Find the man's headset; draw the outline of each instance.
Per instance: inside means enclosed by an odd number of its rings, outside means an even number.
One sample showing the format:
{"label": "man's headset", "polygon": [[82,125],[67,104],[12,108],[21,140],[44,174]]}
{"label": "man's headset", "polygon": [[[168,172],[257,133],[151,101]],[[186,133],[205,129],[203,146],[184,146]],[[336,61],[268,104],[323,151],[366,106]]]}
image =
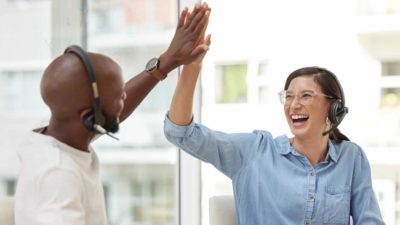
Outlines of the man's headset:
{"label": "man's headset", "polygon": [[90,131],[99,132],[97,133],[105,134],[117,140],[119,139],[114,136],[104,128],[106,121],[104,114],[102,113],[100,100],[99,91],[94,71],[87,54],[82,48],[76,45],[72,45],[65,49],[64,54],[71,53],[75,54],[80,58],[83,63],[85,67],[91,84],[93,96],[93,107],[91,112],[84,116],[83,121],[86,128]]}
{"label": "man's headset", "polygon": [[323,133],[322,135],[324,136],[330,133],[336,128],[337,128],[342,121],[349,110],[345,105],[345,98],[343,90],[341,85],[335,74],[328,70],[324,68],[318,68],[322,73],[326,74],[332,78],[336,84],[339,89],[340,95],[338,99],[333,99],[330,106],[328,114],[328,118],[332,124],[331,128]]}

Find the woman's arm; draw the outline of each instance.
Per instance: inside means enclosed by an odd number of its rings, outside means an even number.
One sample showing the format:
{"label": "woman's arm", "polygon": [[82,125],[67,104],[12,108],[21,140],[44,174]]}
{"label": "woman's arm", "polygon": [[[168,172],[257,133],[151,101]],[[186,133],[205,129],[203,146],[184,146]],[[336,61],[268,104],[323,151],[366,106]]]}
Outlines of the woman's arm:
{"label": "woman's arm", "polygon": [[210,40],[211,36],[208,34],[207,38],[202,41],[199,46],[200,46],[204,49],[204,53],[199,56],[196,60],[191,63],[184,66],[181,74],[178,80],[177,86],[175,90],[168,114],[169,119],[176,125],[188,125],[192,119],[192,115],[193,99],[195,88],[201,67],[202,61],[208,49],[210,44]]}
{"label": "woman's arm", "polygon": [[366,156],[362,150],[360,150],[356,163],[356,166],[354,171],[352,188],[351,201],[351,214],[353,218],[353,225],[384,225],[377,200],[372,186],[371,169],[368,160]]}

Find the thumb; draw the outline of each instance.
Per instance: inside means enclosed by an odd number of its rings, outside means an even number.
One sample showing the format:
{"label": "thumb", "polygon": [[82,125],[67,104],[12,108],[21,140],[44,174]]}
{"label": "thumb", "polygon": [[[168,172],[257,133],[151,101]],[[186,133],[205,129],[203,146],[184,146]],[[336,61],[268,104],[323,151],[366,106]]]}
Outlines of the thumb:
{"label": "thumb", "polygon": [[208,51],[209,50],[209,46],[206,44],[202,44],[200,45],[199,45],[193,50],[191,55],[193,56],[191,57],[195,57],[195,58],[204,53]]}

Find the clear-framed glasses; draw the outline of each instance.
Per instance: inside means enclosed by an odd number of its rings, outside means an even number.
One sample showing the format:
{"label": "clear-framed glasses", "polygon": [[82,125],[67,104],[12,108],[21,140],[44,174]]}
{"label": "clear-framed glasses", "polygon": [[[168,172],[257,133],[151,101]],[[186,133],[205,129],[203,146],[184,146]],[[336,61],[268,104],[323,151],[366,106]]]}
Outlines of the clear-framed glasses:
{"label": "clear-framed glasses", "polygon": [[334,99],[332,98],[334,97],[323,94],[314,92],[315,91],[304,91],[297,94],[293,94],[295,93],[289,91],[283,90],[278,93],[280,100],[281,103],[286,106],[289,105],[291,105],[297,96],[297,98],[298,102],[302,105],[307,106],[312,104],[316,96],[320,95],[330,99]]}

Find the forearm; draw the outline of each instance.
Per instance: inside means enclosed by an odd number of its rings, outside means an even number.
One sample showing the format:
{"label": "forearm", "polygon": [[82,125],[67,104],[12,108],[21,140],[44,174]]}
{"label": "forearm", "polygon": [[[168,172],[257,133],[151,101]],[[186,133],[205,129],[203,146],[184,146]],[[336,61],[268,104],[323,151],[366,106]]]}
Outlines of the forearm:
{"label": "forearm", "polygon": [[[121,113],[120,120],[121,122],[127,118],[140,104],[144,99],[158,83],[160,81],[145,70],[140,73],[134,77],[129,80],[125,85],[125,91],[127,95],[127,99],[125,101],[123,112]],[[160,66],[159,68],[162,73],[167,75],[168,74],[179,66],[179,62],[172,56],[169,56],[168,53],[163,53],[160,57]]]}
{"label": "forearm", "polygon": [[[207,46],[197,43],[204,35],[204,31],[207,27],[210,9],[207,4],[203,3],[204,4],[196,4],[192,13],[189,13],[187,7],[183,10],[179,20],[178,27],[172,40],[168,48],[159,58],[159,65],[158,70],[162,75],[166,75],[179,66],[184,64],[188,64],[199,58],[207,50]],[[157,84],[160,78],[158,74],[154,76],[145,70],[128,81],[125,85],[125,90],[127,97],[124,103],[124,108],[120,116],[120,121],[125,120],[136,108]]]}
{"label": "forearm", "polygon": [[120,122],[126,119],[137,107],[150,92],[157,84],[160,81],[157,79],[148,72],[144,71],[132,78],[127,82],[125,84],[125,90],[127,97],[124,103],[124,108],[122,112],[120,118]]}
{"label": "forearm", "polygon": [[194,92],[198,77],[201,67],[200,65],[189,65],[183,67],[182,72],[179,78],[178,82],[170,107],[168,114],[169,119],[174,123],[178,125],[186,125],[190,123],[192,119],[192,112]]}

